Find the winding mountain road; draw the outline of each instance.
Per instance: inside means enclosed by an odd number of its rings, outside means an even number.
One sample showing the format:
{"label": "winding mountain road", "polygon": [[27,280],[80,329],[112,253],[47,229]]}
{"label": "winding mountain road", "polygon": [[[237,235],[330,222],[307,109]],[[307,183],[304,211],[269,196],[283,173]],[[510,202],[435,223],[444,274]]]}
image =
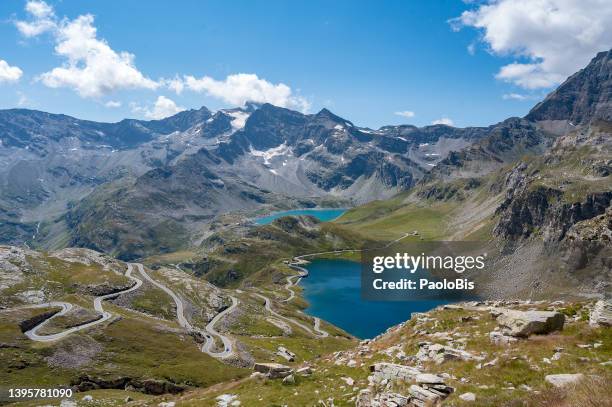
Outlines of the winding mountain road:
{"label": "winding mountain road", "polygon": [[264,306],[267,311],[271,314],[277,318],[289,323],[293,324],[301,328],[308,333],[313,336],[318,337],[327,337],[330,335],[328,333],[320,329],[320,320],[315,317],[314,320],[314,331],[304,324],[292,318],[284,316],[273,310],[271,306],[271,301],[269,298],[262,295],[258,293],[253,293],[254,296],[258,297],[264,301]]}
{"label": "winding mountain road", "polygon": [[[207,325],[203,331],[192,326],[184,315],[184,305],[182,299],[169,288],[165,285],[151,278],[145,270],[142,264],[135,263],[141,275],[148,281],[169,295],[175,303],[176,307],[177,320],[180,326],[189,331],[197,332],[205,338],[205,341],[201,348],[201,351],[211,356],[218,358],[226,358],[232,356],[234,353],[233,341],[228,337],[218,332],[214,329],[214,325],[226,315],[232,312],[239,303],[237,298],[231,296],[232,305],[215,316]],[[223,350],[220,352],[215,352],[214,349],[215,342],[213,337],[219,338],[223,344]]]}
{"label": "winding mountain road", "polygon": [[[231,339],[215,330],[214,325],[226,315],[232,312],[236,308],[239,303],[238,299],[232,296],[231,295],[232,305],[214,317],[205,328],[207,334],[205,334],[206,341],[202,346],[201,350],[209,355],[220,358],[226,358],[233,355],[233,343]],[[224,350],[220,352],[214,352],[213,350],[215,342],[214,341],[213,336],[217,337],[222,341]]]}
{"label": "winding mountain road", "polygon": [[138,289],[142,285],[143,281],[135,277],[131,276],[132,269],[132,265],[128,263],[128,269],[124,275],[136,283],[130,288],[109,294],[99,296],[94,298],[94,309],[101,314],[101,317],[93,321],[78,325],[58,333],[47,335],[39,335],[37,332],[52,320],[69,312],[73,307],[71,303],[57,301],[29,306],[24,308],[35,308],[58,307],[63,308],[59,312],[46,319],[31,329],[23,333],[30,339],[39,342],[47,342],[61,339],[72,333],[92,327],[109,320],[113,315],[109,312],[103,310],[102,301],[118,297],[118,296]]}
{"label": "winding mountain road", "polygon": [[175,303],[176,307],[177,320],[179,325],[183,328],[189,330],[194,330],[193,326],[188,322],[184,315],[184,305],[180,297],[177,295],[170,289],[166,286],[156,281],[152,278],[146,273],[142,264],[138,263],[134,263],[137,267],[141,275],[149,282],[163,291],[171,297]]}
{"label": "winding mountain road", "polygon": [[[133,285],[127,289],[104,295],[95,297],[93,302],[94,308],[101,315],[98,319],[70,328],[58,333],[47,335],[41,335],[37,333],[53,319],[66,314],[73,309],[73,304],[66,302],[56,301],[40,304],[24,306],[18,308],[39,308],[58,307],[62,309],[23,334],[33,341],[46,342],[58,340],[71,334],[100,324],[110,319],[114,315],[104,310],[102,302],[106,300],[116,298],[121,295],[136,290],[142,286],[143,280],[131,275],[135,266],[143,278],[170,296],[176,305],[177,322],[183,329],[200,333],[206,339],[200,350],[215,358],[226,358],[234,354],[233,340],[215,330],[214,326],[226,315],[234,311],[239,303],[238,299],[232,296],[232,305],[215,316],[207,325],[204,332],[191,325],[185,316],[184,309],[184,304],[181,298],[165,285],[153,279],[145,270],[143,265],[139,263],[128,263],[125,276],[134,281]],[[213,351],[215,344],[214,337],[219,338],[223,344],[223,349],[220,353]]]}
{"label": "winding mountain road", "polygon": [[[235,310],[239,303],[237,297],[231,296],[232,305],[215,316],[206,326],[204,332],[192,326],[184,315],[184,305],[181,298],[165,285],[151,278],[141,263],[128,263],[125,276],[134,281],[133,285],[127,289],[104,295],[95,297],[93,302],[94,308],[101,315],[98,319],[75,326],[58,333],[46,335],[38,334],[39,330],[45,326],[53,319],[67,314],[74,307],[71,303],[56,301],[40,304],[26,306],[20,308],[50,308],[58,307],[62,309],[23,334],[33,341],[47,342],[61,339],[75,332],[87,329],[100,324],[110,319],[114,315],[104,310],[102,302],[136,290],[141,287],[143,281],[131,275],[135,265],[143,278],[170,296],[176,305],[177,323],[186,330],[196,332],[204,336],[205,340],[200,350],[215,358],[226,358],[234,355],[234,346],[231,338],[216,331],[214,327],[223,317]],[[298,284],[302,278],[308,276],[308,271],[300,266],[306,257],[361,251],[363,249],[343,249],[302,255],[294,257],[287,265],[295,270],[300,274],[287,277],[287,283],[284,288],[291,294],[282,302],[289,302],[296,296],[291,287]],[[270,299],[258,293],[252,294],[264,300],[266,310],[280,320],[296,325],[315,337],[328,337],[330,334],[320,328],[321,320],[313,316],[314,322],[313,329],[294,319],[282,315],[273,310]],[[223,342],[223,350],[219,352],[213,351],[215,344],[214,336]],[[388,248],[411,234],[407,233],[382,248]]]}

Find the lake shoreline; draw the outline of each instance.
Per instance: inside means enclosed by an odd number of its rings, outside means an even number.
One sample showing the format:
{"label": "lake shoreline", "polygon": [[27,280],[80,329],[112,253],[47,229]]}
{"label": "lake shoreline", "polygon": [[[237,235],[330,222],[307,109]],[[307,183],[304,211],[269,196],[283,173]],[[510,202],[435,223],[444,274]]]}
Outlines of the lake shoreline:
{"label": "lake shoreline", "polygon": [[310,305],[303,311],[308,315],[320,318],[344,330],[355,337],[362,339],[372,338],[384,332],[389,328],[410,319],[412,312],[426,312],[436,307],[452,302],[444,300],[379,301],[367,301],[361,299],[361,266],[359,262],[343,259],[314,259],[306,264],[300,265],[308,271],[308,276],[299,280],[303,290],[303,296]]}
{"label": "lake shoreline", "polygon": [[322,222],[327,222],[335,220],[342,216],[342,215],[351,208],[303,208],[301,209],[294,209],[282,211],[271,212],[267,215],[251,219],[256,225],[266,225],[279,218],[287,216],[298,216],[309,215],[313,216]]}

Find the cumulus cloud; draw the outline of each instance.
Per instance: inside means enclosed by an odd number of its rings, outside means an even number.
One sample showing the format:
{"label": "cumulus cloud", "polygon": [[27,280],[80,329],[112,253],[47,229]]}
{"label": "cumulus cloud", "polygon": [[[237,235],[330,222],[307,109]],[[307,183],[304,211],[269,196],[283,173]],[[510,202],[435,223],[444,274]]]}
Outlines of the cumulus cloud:
{"label": "cumulus cloud", "polygon": [[[177,76],[170,79],[152,80],[135,67],[134,55],[128,52],[115,51],[104,39],[98,38],[93,16],[89,14],[81,15],[74,19],[58,18],[52,6],[41,0],[31,0],[26,3],[27,21],[16,21],[15,25],[24,37],[33,37],[49,32],[55,42],[55,53],[65,60],[63,64],[36,77],[46,86],[53,88],[70,88],[77,92],[81,97],[98,99],[115,91],[126,89],[156,89],[162,86],[180,94],[186,89],[211,96],[233,105],[243,105],[247,102],[269,103],[306,112],[310,107],[308,100],[294,93],[290,87],[282,83],[272,83],[253,74],[240,73],[230,75],[222,80],[217,80],[209,76],[197,77],[189,75]],[[172,111],[168,98],[158,99],[161,110],[163,104],[168,111]],[[149,113],[156,114],[154,109]]]}
{"label": "cumulus cloud", "polygon": [[162,78],[161,83],[169,89],[173,91],[177,94],[180,95],[183,91],[185,86],[185,82],[180,77],[179,79],[178,75],[171,79],[163,79]]}
{"label": "cumulus cloud", "polygon": [[277,106],[291,108],[303,111],[308,111],[310,107],[309,103],[305,98],[295,95],[290,87],[282,83],[275,84],[260,78],[255,74],[240,73],[229,75],[223,80],[217,80],[209,76],[198,78],[188,75],[183,78],[183,84],[179,87],[182,92],[183,87],[195,92],[204,93],[234,105],[243,105],[247,102],[270,103]]}
{"label": "cumulus cloud", "polygon": [[445,117],[432,121],[431,125],[442,125],[453,126],[454,124],[453,120],[449,118]]}
{"label": "cumulus cloud", "polygon": [[45,32],[52,31],[57,28],[57,23],[55,14],[53,8],[44,1],[38,1],[32,0],[27,2],[25,8],[31,17],[31,21],[16,21],[15,24],[20,33],[26,37],[32,37],[37,36]]}
{"label": "cumulus cloud", "polygon": [[467,26],[481,30],[483,34],[482,39],[493,54],[504,56],[514,56],[518,60],[501,68],[495,77],[527,89],[547,88],[560,83],[568,76],[584,66],[600,51],[608,50],[612,44],[612,3],[608,0],[490,0],[483,3],[477,3],[473,8],[462,13],[460,17],[450,21],[453,28],[457,29]]}
{"label": "cumulus cloud", "polygon": [[397,111],[393,114],[407,118],[412,118],[416,115],[415,114],[413,111],[409,111],[408,110],[404,111]]}
{"label": "cumulus cloud", "polygon": [[73,89],[81,96],[87,98],[97,98],[117,90],[131,88],[157,89],[158,83],[144,76],[134,65],[134,55],[127,52],[115,52],[105,40],[97,38],[97,30],[94,24],[94,18],[91,14],[82,15],[73,20],[63,19],[58,21],[51,7],[42,1],[31,1],[25,6],[33,21],[28,22],[16,21],[17,28],[26,36],[34,36],[46,31],[52,31],[56,43],[55,50],[56,54],[65,59],[64,64],[40,75],[39,80],[48,87],[55,88],[65,87]]}
{"label": "cumulus cloud", "polygon": [[10,65],[4,60],[0,59],[0,83],[7,82],[7,83],[16,82],[22,77],[23,71],[19,67]]}
{"label": "cumulus cloud", "polygon": [[144,107],[134,103],[130,104],[133,113],[140,114],[149,119],[162,119],[174,115],[186,109],[179,106],[172,100],[164,96],[159,96],[155,102],[152,107]]}

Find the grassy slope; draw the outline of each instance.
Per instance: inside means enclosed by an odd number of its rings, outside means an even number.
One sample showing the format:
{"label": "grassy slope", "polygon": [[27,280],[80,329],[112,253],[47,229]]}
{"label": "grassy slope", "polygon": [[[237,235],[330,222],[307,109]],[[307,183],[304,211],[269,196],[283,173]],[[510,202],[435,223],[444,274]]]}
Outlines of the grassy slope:
{"label": "grassy slope", "polygon": [[[491,345],[487,334],[497,325],[487,312],[460,310],[434,310],[427,315],[434,320],[417,325],[415,319],[372,343],[371,351],[361,355],[355,352],[349,356],[356,360],[357,366],[353,368],[335,362],[335,358],[329,356],[312,360],[315,370],[313,377],[300,379],[297,386],[282,385],[279,380],[252,379],[217,391],[197,391],[187,396],[180,405],[214,405],[215,397],[225,393],[237,395],[243,405],[316,405],[319,400],[333,399],[336,406],[354,405],[353,397],[358,393],[342,381],[340,377],[352,377],[359,388],[367,387],[368,366],[381,361],[403,363],[393,357],[380,352],[396,345],[408,355],[415,355],[420,341],[445,343],[424,333],[451,332],[458,337],[467,338],[466,350],[475,354],[486,354],[485,363],[498,358],[493,366],[478,368],[477,362],[449,361],[439,365],[429,362],[424,363],[423,370],[434,373],[446,373],[455,376],[447,382],[457,390],[446,402],[456,405],[468,405],[457,397],[464,392],[474,392],[477,396],[477,402],[468,404],[473,406],[518,405],[534,406],[543,404],[542,398],[520,386],[525,385],[548,396],[553,392],[548,384],[544,382],[544,376],[550,374],[579,372],[599,376],[603,381],[612,379],[612,368],[600,364],[612,358],[612,331],[608,328],[592,328],[582,319],[569,322],[563,331],[543,336],[537,335],[508,347]],[[579,304],[566,307],[563,311],[569,315],[581,315],[585,312]],[[549,364],[543,362],[543,358],[551,358],[558,346],[564,348],[561,358]],[[399,383],[393,388],[404,394],[410,383]],[[576,345],[600,343],[600,347],[584,349]],[[475,319],[463,323],[460,318],[469,316]],[[470,378],[465,383],[460,378]]]}
{"label": "grassy slope", "polygon": [[[103,307],[119,318],[55,342],[43,343],[30,341],[20,331],[17,323],[47,311],[43,309],[27,309],[0,312],[0,343],[5,344],[0,349],[0,384],[24,387],[33,387],[65,385],[83,374],[102,376],[126,376],[161,379],[192,386],[205,386],[243,376],[247,371],[226,365],[201,352],[191,336],[187,335],[176,323],[170,300],[166,294],[157,289],[145,290],[145,295],[136,301],[150,301],[148,308],[156,318],[106,302]],[[22,283],[2,291],[1,295],[7,303],[18,304],[13,294],[26,289],[44,289],[49,298],[71,302],[88,310],[93,310],[93,297],[80,293],[80,286],[111,281],[122,284],[129,282],[126,278],[96,264],[90,266],[65,261],[45,255],[29,259],[33,270]],[[165,321],[158,317],[169,317]]]}

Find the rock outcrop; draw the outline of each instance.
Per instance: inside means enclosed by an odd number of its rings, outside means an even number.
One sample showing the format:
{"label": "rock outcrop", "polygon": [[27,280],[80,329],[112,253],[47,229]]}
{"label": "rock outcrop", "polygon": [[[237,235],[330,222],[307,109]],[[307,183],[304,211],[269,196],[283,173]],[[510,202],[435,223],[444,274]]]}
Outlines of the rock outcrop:
{"label": "rock outcrop", "polygon": [[609,300],[599,300],[594,306],[591,312],[589,320],[589,324],[592,326],[604,326],[608,327],[612,326],[612,302]]}
{"label": "rock outcrop", "polygon": [[472,360],[481,361],[485,359],[481,356],[475,355],[466,351],[448,346],[426,342],[421,342],[419,345],[420,348],[416,356],[419,361],[434,361],[437,365],[449,360],[461,360],[468,361]]}
{"label": "rock outcrop", "polygon": [[584,378],[584,374],[578,373],[576,374],[557,374],[549,375],[545,376],[545,381],[549,383],[558,388],[567,386],[578,382]]}
{"label": "rock outcrop", "polygon": [[272,379],[283,378],[291,375],[295,372],[291,367],[284,365],[276,363],[255,363],[254,367],[254,371],[261,373]]}
{"label": "rock outcrop", "polygon": [[501,328],[503,333],[515,337],[527,337],[533,334],[546,334],[555,331],[562,330],[564,325],[565,317],[562,313],[549,311],[529,311],[505,310],[497,317],[497,321]]}
{"label": "rock outcrop", "polygon": [[385,380],[390,381],[400,380],[409,381],[413,379],[422,372],[414,367],[390,363],[377,363],[369,367],[371,372],[372,372],[370,381],[374,383],[381,383]]}

